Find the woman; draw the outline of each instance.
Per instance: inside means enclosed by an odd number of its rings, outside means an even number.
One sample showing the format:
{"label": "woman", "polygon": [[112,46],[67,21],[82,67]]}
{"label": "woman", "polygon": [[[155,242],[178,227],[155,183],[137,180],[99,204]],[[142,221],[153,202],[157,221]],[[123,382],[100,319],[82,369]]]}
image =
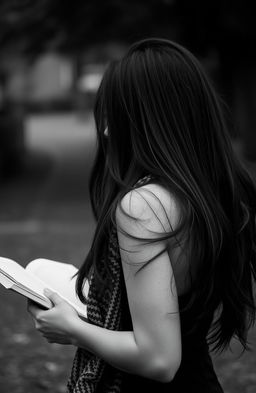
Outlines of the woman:
{"label": "woman", "polygon": [[[253,287],[256,276],[256,203],[256,190],[250,178],[233,153],[220,103],[214,90],[195,57],[183,47],[171,41],[160,39],[147,39],[134,44],[122,59],[111,64],[105,74],[98,92],[94,111],[97,130],[98,148],[90,182],[90,195],[97,226],[90,251],[78,274],[77,291],[79,298],[87,304],[88,321],[82,321],[74,310],[57,295],[50,292],[46,293],[53,302],[53,309],[44,312],[30,302],[29,309],[35,320],[37,327],[49,342],[74,345],[78,347],[68,385],[68,392],[130,392],[153,391],[179,393],[204,393],[223,392],[213,368],[209,350],[223,351],[235,336],[247,350],[247,333],[255,318],[255,301],[253,297]],[[82,292],[86,278],[90,281],[90,290],[87,300]]]}

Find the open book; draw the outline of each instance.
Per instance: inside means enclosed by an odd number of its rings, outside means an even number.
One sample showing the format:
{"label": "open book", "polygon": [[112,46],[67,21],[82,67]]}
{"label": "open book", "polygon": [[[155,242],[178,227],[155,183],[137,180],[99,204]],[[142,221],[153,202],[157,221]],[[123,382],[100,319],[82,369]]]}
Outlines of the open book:
{"label": "open book", "polygon": [[[75,290],[76,276],[73,277],[77,270],[75,266],[68,264],[45,259],[37,259],[32,261],[24,268],[14,261],[8,258],[0,257],[0,284],[7,288],[19,293],[24,296],[34,301],[44,307],[48,309],[52,307],[52,303],[44,294],[44,289],[47,288],[57,293],[66,301],[75,308],[78,313],[83,319],[87,319],[86,305],[81,302],[77,296]],[[87,281],[83,292],[87,295],[89,286]]]}

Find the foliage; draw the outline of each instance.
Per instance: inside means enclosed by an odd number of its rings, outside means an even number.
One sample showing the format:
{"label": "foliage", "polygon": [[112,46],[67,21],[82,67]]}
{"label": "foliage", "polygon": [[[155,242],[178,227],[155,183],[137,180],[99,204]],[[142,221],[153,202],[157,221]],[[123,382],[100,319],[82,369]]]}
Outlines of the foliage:
{"label": "foliage", "polygon": [[0,44],[1,48],[24,51],[30,54],[38,54],[50,46],[65,52],[76,52],[98,42],[116,40],[114,41],[130,42],[138,38],[156,34],[161,35],[169,35],[173,27],[174,20],[172,12],[172,1],[160,0],[138,1],[132,0],[109,0],[105,1],[97,0],[77,0],[73,3],[69,0],[2,0],[0,7]]}
{"label": "foliage", "polygon": [[111,40],[129,42],[148,36],[174,37],[178,36],[197,52],[204,52],[210,47],[219,48],[225,46],[229,52],[233,52],[242,46],[248,48],[248,52],[252,55],[252,48],[256,39],[256,32],[254,20],[253,2],[245,2],[241,0],[210,0],[206,2],[202,0],[104,0],[78,0],[74,1],[66,0],[1,0],[0,7],[0,48],[17,51],[19,50],[36,55],[51,47],[67,52],[75,52],[97,43]]}

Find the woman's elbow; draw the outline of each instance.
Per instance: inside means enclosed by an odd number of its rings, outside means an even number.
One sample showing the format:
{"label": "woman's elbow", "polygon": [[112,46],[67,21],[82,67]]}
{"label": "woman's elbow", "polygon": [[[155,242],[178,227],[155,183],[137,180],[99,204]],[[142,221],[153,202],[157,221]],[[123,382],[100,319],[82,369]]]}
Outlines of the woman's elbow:
{"label": "woman's elbow", "polygon": [[151,379],[163,383],[169,383],[172,381],[180,366],[181,360],[181,358],[176,358],[178,359],[173,360],[170,362],[164,362],[166,361],[159,362],[155,362],[154,370],[151,376]]}

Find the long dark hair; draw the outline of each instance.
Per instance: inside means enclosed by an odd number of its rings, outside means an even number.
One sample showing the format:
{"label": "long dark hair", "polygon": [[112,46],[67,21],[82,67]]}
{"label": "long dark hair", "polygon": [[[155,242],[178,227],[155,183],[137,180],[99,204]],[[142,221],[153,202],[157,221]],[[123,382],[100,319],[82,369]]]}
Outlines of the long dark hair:
{"label": "long dark hair", "polygon": [[[195,303],[203,305],[197,316],[197,324],[205,317],[206,310],[218,310],[217,316],[208,337],[209,342],[215,350],[223,350],[228,346],[232,337],[236,336],[246,350],[248,329],[255,322],[255,305],[253,287],[256,276],[256,190],[252,180],[233,152],[227,129],[222,103],[197,60],[188,50],[176,43],[162,39],[147,39],[134,44],[122,59],[111,63],[105,73],[97,94],[94,111],[97,133],[97,152],[89,183],[91,202],[97,225],[90,251],[78,273],[77,292],[80,299],[86,303],[86,299],[82,291],[85,280],[90,278],[93,269],[99,295],[111,284],[110,272],[104,257],[111,229],[115,222],[115,211],[123,196],[133,188],[137,180],[148,174],[179,200],[181,208],[181,220],[178,228],[164,235],[163,239],[180,236],[185,245],[184,249],[188,251],[189,264],[197,263],[197,273],[191,284],[191,297],[188,307],[192,308]],[[108,126],[108,138],[103,132]]]}

